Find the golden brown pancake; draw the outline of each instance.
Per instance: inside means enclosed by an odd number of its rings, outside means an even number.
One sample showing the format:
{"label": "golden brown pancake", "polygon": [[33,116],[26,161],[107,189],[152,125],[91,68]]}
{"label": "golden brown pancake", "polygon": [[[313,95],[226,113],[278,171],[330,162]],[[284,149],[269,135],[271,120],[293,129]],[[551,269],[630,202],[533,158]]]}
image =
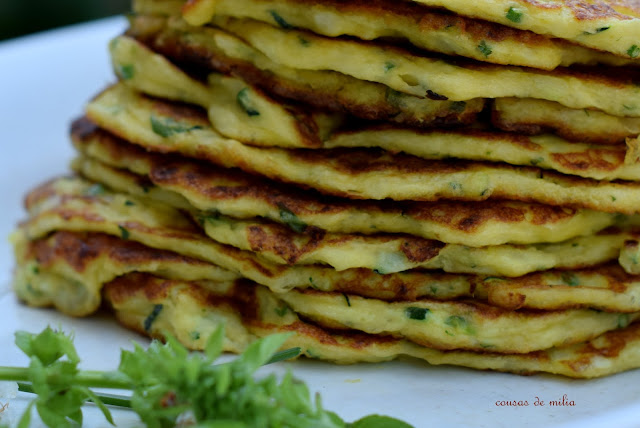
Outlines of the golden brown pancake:
{"label": "golden brown pancake", "polygon": [[471,129],[463,130],[440,130],[420,131],[383,126],[336,133],[323,144],[325,148],[348,147],[365,147],[380,148],[393,153],[400,152],[417,156],[424,159],[432,159],[436,160],[449,158],[501,162],[513,165],[534,166],[567,174],[600,180],[640,180],[640,163],[627,161],[629,150],[623,145],[608,146],[585,143],[571,142],[550,134],[531,136]]}
{"label": "golden brown pancake", "polygon": [[274,62],[235,36],[215,28],[202,28],[194,31],[181,20],[144,16],[131,17],[131,25],[127,33],[174,61],[184,63],[207,70],[233,74],[271,94],[305,103],[320,109],[348,113],[360,118],[372,120],[383,120],[417,126],[454,125],[471,123],[484,105],[484,99],[477,99],[461,102],[433,100],[404,94],[377,83],[363,81],[336,72],[300,70],[283,66]]}
{"label": "golden brown pancake", "polygon": [[581,70],[567,68],[545,71],[528,68],[492,65],[483,63],[428,56],[424,52],[416,53],[393,46],[319,36],[306,31],[280,29],[257,21],[228,18],[214,18],[215,25],[237,36],[278,64],[304,70],[332,70],[363,80],[377,82],[403,93],[440,100],[464,101],[476,98],[498,98],[502,97],[537,98],[556,102],[571,108],[593,108],[613,115],[635,117],[640,116],[640,105],[637,98],[637,71],[628,69],[623,72],[593,68]]}
{"label": "golden brown pancake", "polygon": [[588,210],[509,201],[485,201],[478,203],[449,201],[421,202],[364,201],[335,198],[283,185],[233,169],[220,168],[173,156],[151,154],[136,146],[128,144],[101,130],[85,120],[79,120],[73,126],[72,137],[77,149],[87,157],[77,161],[75,168],[91,179],[104,182],[121,191],[150,197],[176,207],[189,209],[190,205],[204,212],[217,212],[237,218],[265,217],[281,223],[296,221],[331,232],[372,234],[381,232],[404,233],[420,237],[476,247],[509,243],[559,242],[578,236],[591,234],[614,224],[621,224],[629,220],[619,215]]}
{"label": "golden brown pancake", "polygon": [[40,240],[28,241],[22,230],[17,230],[12,236],[18,267],[14,281],[14,290],[19,298],[34,306],[54,306],[63,313],[73,316],[86,316],[94,312],[99,308],[101,300],[101,289],[103,284],[129,272],[147,272],[160,273],[167,278],[187,280],[201,280],[234,281],[239,277],[215,265],[180,255],[174,252],[152,249],[132,240],[123,240],[113,236],[103,234],[60,231]]}
{"label": "golden brown pancake", "polygon": [[[202,349],[209,335],[223,323],[226,328],[225,350],[240,352],[255,338],[279,331],[290,331],[296,333],[284,346],[301,346],[304,355],[342,363],[383,361],[407,355],[423,359],[432,364],[452,364],[476,368],[525,373],[544,371],[575,377],[587,377],[600,376],[635,367],[637,334],[636,324],[607,333],[589,342],[525,354],[500,354],[484,351],[479,353],[457,350],[442,352],[388,336],[365,334],[350,330],[335,330],[323,328],[301,319],[279,300],[277,296],[261,288],[237,281],[233,283],[214,281],[184,281],[136,273],[129,273],[104,284],[104,297],[114,309],[119,320],[128,327],[158,338],[165,332],[170,332],[186,345],[194,349]],[[34,280],[35,290],[39,290],[47,275],[51,265],[43,265]],[[73,282],[62,276],[57,276],[54,284]],[[115,252],[98,246],[94,248],[109,252],[111,258],[118,258]],[[447,328],[459,329],[463,324],[451,322]],[[90,254],[84,267],[93,263],[95,258]],[[418,318],[418,311],[414,309],[414,318]],[[90,235],[81,235],[85,241]]]}
{"label": "golden brown pancake", "polygon": [[383,199],[425,201],[448,199],[479,201],[490,199],[505,199],[538,202],[552,205],[582,207],[600,211],[633,214],[639,211],[640,182],[605,182],[564,175],[539,169],[459,160],[429,161],[400,153],[394,154],[378,149],[285,150],[285,149],[252,147],[223,137],[210,127],[207,117],[201,111],[143,96],[122,85],[116,85],[104,91],[87,105],[87,116],[99,126],[118,136],[152,151],[178,153],[227,167],[237,167],[247,172],[307,188],[311,188],[327,194],[355,199]]}
{"label": "golden brown pancake", "polygon": [[195,217],[209,237],[218,242],[258,254],[263,258],[277,264],[297,265],[318,264],[328,265],[337,270],[353,268],[367,268],[383,274],[419,268],[424,269],[441,269],[447,272],[510,276],[520,276],[530,272],[555,268],[568,269],[596,265],[618,258],[625,242],[637,234],[630,230],[606,230],[600,234],[581,237],[555,244],[538,244],[534,246],[512,245],[487,246],[477,248],[414,237],[410,235],[381,234],[369,235],[328,233],[292,219],[287,225],[256,219],[239,220],[217,214],[197,213]]}
{"label": "golden brown pancake", "polygon": [[[323,35],[333,37],[348,35],[367,40],[390,39],[408,41],[418,48],[450,55],[458,55],[494,63],[552,69],[560,65],[568,66],[574,63],[596,63],[623,64],[626,60],[587,49],[559,40],[477,19],[471,19],[411,2],[395,2],[387,0],[364,1],[312,0],[295,1],[291,0],[217,0],[214,8],[204,11],[201,2],[186,2],[177,0],[136,0],[133,5],[135,12],[141,14],[182,15],[192,25],[208,24],[215,15],[254,19],[284,28],[304,28]],[[484,43],[491,46],[493,51],[485,56],[478,47]]]}
{"label": "golden brown pancake", "polygon": [[241,80],[214,74],[209,75],[207,86],[187,75],[159,54],[155,54],[134,40],[126,37],[118,37],[111,42],[111,54],[115,70],[128,70],[122,81],[129,87],[152,96],[196,104],[208,110],[208,117],[213,128],[223,135],[251,145],[287,147],[379,147],[391,152],[403,152],[427,159],[455,158],[501,162],[517,165],[532,165],[568,174],[603,180],[640,180],[640,164],[626,162],[627,152],[624,147],[601,147],[584,144],[569,143],[551,135],[528,137],[476,130],[414,131],[383,126],[373,127],[369,126],[345,132],[335,132],[344,119],[315,112],[304,113],[304,109],[275,100]]}
{"label": "golden brown pancake", "polygon": [[[288,291],[276,294],[284,315],[289,309],[330,329],[354,329],[369,333],[403,337],[425,346],[450,350],[457,349],[490,350],[502,353],[525,353],[562,344],[568,344],[587,340],[609,330],[625,326],[637,317],[638,313],[622,314],[582,309],[572,309],[549,311],[505,310],[472,300],[458,301],[441,301],[429,300],[389,302],[340,293],[308,289]],[[16,288],[25,288],[27,297],[39,292],[43,295],[52,294],[59,299],[68,288],[77,289],[79,284],[93,283],[92,294],[99,293],[103,284],[136,269],[121,265],[119,253],[136,253],[137,247],[115,244],[115,251],[99,248],[111,239],[101,240],[102,235],[76,235],[64,233],[56,236],[76,246],[81,245],[88,250],[77,254],[56,254],[51,248],[60,248],[63,244],[51,241],[28,246],[21,269],[26,271],[23,277],[18,277]],[[214,270],[210,278],[199,262],[177,256],[163,264],[159,260],[172,258],[162,252],[155,257],[152,251],[142,248],[135,257],[143,261],[143,271],[149,269],[169,279],[178,277],[180,281],[196,281],[204,288],[228,289],[233,287],[237,279],[221,272]],[[79,279],[70,287],[65,281],[68,272]],[[58,267],[52,271],[52,262],[40,261],[39,256],[49,256]],[[96,274],[96,267],[102,264],[106,273]],[[148,261],[155,258],[159,265],[154,266]],[[168,275],[163,275],[165,267],[170,267]],[[189,316],[176,314],[176,318]],[[100,260],[95,257],[104,254]],[[72,302],[64,302],[72,307]]]}
{"label": "golden brown pancake", "polygon": [[589,310],[533,311],[524,310],[514,311],[500,309],[473,301],[437,301],[423,300],[412,302],[388,302],[367,298],[320,291],[295,289],[278,295],[293,311],[327,328],[340,329],[354,329],[373,334],[380,334],[406,338],[421,345],[438,349],[466,349],[478,351],[489,350],[501,353],[525,353],[560,345],[565,345],[588,340],[606,331],[626,326],[640,314],[616,314]]}
{"label": "golden brown pancake", "polygon": [[[397,273],[381,274],[368,269],[348,269],[341,271],[319,265],[284,266],[271,263],[250,252],[219,244],[208,238],[180,212],[145,199],[116,193],[79,179],[66,178],[47,183],[28,194],[27,205],[30,216],[13,238],[19,254],[24,254],[24,240],[38,240],[58,231],[73,231],[85,233],[103,233],[140,243],[159,250],[168,250],[217,265],[235,274],[249,278],[279,293],[295,288],[309,288],[326,291],[333,291],[392,301],[413,301],[423,298],[446,300],[473,296],[477,299],[510,309],[525,308],[545,309],[592,308],[613,312],[633,312],[640,309],[640,300],[636,297],[640,283],[637,277],[626,273],[613,263],[588,269],[566,270],[551,270],[512,279],[504,277],[449,274],[416,269]],[[58,258],[84,252],[64,249],[53,252]],[[118,266],[122,263],[117,260],[111,265]],[[104,257],[111,257],[110,253],[105,253]]]}
{"label": "golden brown pancake", "polygon": [[[278,332],[293,332],[294,336],[282,346],[287,347],[300,346],[304,356],[340,363],[371,362],[387,361],[402,356],[410,356],[425,360],[430,364],[448,364],[525,374],[545,372],[580,378],[603,376],[637,367],[640,345],[640,331],[637,323],[605,334],[585,343],[524,354],[498,354],[489,352],[439,351],[387,336],[369,335],[352,331],[338,331],[319,327],[288,312],[280,316],[274,311],[281,308],[259,289],[257,299],[251,289],[243,288],[234,293],[235,299],[231,301],[219,292],[208,292],[192,284],[182,282],[135,276],[122,278],[106,285],[106,297],[112,304],[121,323],[128,327],[157,337],[163,331],[169,331],[190,347],[201,349],[210,333],[222,322],[238,325],[237,315],[231,319],[230,310],[219,311],[220,306],[226,308],[235,302],[236,308],[252,308],[241,312],[243,322],[251,333],[261,336]],[[203,313],[207,315],[194,320],[172,317],[171,314],[192,314]],[[234,335],[235,340],[244,339],[247,333]],[[146,322],[156,312],[153,322]],[[253,302],[253,306],[245,305],[247,301]]]}

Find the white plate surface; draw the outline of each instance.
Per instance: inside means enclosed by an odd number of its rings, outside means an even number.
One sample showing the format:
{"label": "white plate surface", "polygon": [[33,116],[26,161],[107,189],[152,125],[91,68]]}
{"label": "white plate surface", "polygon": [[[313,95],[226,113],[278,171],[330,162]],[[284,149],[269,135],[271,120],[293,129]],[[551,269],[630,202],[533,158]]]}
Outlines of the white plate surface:
{"label": "white plate surface", "polygon": [[[75,332],[77,346],[86,369],[113,369],[117,364],[120,347],[130,347],[131,339],[145,343],[144,339],[123,329],[108,318],[71,319],[53,311],[25,308],[16,301],[9,288],[13,260],[10,248],[5,238],[23,215],[22,198],[27,189],[44,180],[67,172],[72,153],[67,134],[70,121],[79,115],[87,100],[113,79],[107,56],[107,41],[125,28],[124,18],[104,20],[0,43],[0,196],[2,201],[0,213],[0,305],[0,365],[26,364],[26,360],[13,344],[13,331],[20,329],[36,332],[48,324]],[[401,418],[419,427],[633,427],[640,426],[640,370],[592,381],[577,381],[548,376],[527,377],[446,367],[432,367],[413,361],[366,365],[336,366],[313,361],[300,361],[289,365],[298,377],[307,381],[312,390],[321,393],[325,407],[335,411],[349,422],[370,413],[381,413]],[[109,426],[93,408],[87,408],[85,426]],[[564,395],[574,406],[533,406],[536,397],[544,401],[561,400]],[[26,403],[26,394],[9,401],[14,417]],[[136,420],[127,412],[118,412],[119,426],[132,426]],[[528,407],[500,407],[496,401],[528,401]],[[283,371],[282,366],[271,370]]]}

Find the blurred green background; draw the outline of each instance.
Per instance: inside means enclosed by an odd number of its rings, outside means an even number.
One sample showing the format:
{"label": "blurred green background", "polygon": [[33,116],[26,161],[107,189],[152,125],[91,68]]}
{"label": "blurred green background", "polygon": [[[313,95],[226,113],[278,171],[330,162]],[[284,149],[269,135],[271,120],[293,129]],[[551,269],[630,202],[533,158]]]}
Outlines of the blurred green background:
{"label": "blurred green background", "polygon": [[0,40],[2,40],[52,28],[124,13],[130,9],[130,0],[0,0]]}

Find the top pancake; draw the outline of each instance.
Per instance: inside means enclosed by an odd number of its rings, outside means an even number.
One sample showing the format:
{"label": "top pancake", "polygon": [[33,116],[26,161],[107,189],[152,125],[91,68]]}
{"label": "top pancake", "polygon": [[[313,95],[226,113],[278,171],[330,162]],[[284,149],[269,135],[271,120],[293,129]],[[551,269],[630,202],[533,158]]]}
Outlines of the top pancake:
{"label": "top pancake", "polygon": [[565,39],[597,49],[633,58],[637,57],[640,52],[637,35],[640,30],[640,3],[636,0],[547,0],[542,2],[534,0],[413,0],[417,3],[444,8],[466,16],[475,17],[517,28],[530,30],[536,33]]}
{"label": "top pancake", "polygon": [[[275,62],[291,67],[306,70],[333,70],[362,80],[377,82],[404,93],[441,100],[463,101],[475,98],[497,98],[501,97],[536,98],[557,102],[571,108],[593,108],[618,116],[640,116],[640,107],[637,97],[636,73],[627,69],[624,73],[597,69],[584,70],[560,69],[549,72],[527,68],[500,66],[468,61],[454,61],[421,52],[417,53],[391,45],[318,36],[307,31],[286,30],[252,20],[216,17],[213,22],[219,27],[242,39]],[[483,46],[486,54],[491,50],[490,46]]]}
{"label": "top pancake", "polygon": [[[614,65],[623,65],[632,61],[533,33],[482,20],[474,19],[452,14],[446,11],[431,8],[412,2],[396,2],[388,0],[363,1],[313,0],[217,0],[214,8],[207,8],[205,2],[190,2],[186,5],[181,0],[138,0],[133,3],[137,13],[182,16],[193,25],[209,23],[214,15],[253,19],[287,28],[294,27],[308,29],[318,34],[334,37],[346,35],[368,40],[387,38],[406,40],[418,48],[450,55],[457,55],[493,63],[519,65],[545,69],[552,69],[561,65],[603,63]],[[484,55],[479,46],[488,45],[492,47],[490,55]]]}

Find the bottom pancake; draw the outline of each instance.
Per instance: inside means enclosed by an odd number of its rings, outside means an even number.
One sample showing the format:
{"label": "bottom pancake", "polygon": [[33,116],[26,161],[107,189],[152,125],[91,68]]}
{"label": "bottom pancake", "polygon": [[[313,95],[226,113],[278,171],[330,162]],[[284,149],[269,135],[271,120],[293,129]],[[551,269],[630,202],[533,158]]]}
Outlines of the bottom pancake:
{"label": "bottom pancake", "polygon": [[579,378],[587,378],[607,375],[637,367],[640,355],[640,323],[632,324],[625,328],[606,333],[588,342],[524,354],[500,354],[488,352],[455,351],[441,351],[389,336],[373,335],[350,330],[331,330],[307,321],[283,307],[275,294],[260,286],[255,286],[242,280],[233,283],[172,280],[142,273],[132,273],[117,278],[105,285],[104,296],[121,324],[151,337],[161,338],[169,332],[190,349],[203,349],[210,335],[221,325],[225,326],[226,335],[224,346],[226,351],[241,352],[255,339],[279,332],[294,333],[282,347],[300,347],[304,356],[343,364],[386,361],[406,356],[423,360],[432,365],[456,365],[479,369],[526,374],[545,372]]}
{"label": "bottom pancake", "polygon": [[[292,312],[283,311],[276,296],[264,288],[238,283],[233,288],[219,287],[205,288],[189,282],[162,279],[145,274],[131,274],[105,285],[105,297],[112,306],[119,321],[126,326],[150,336],[162,337],[162,331],[168,331],[192,349],[202,349],[210,334],[223,322],[227,325],[228,350],[236,351],[235,346],[246,346],[250,337],[260,337],[279,332],[294,332],[283,347],[300,347],[303,355],[342,364],[386,361],[405,356],[421,359],[433,365],[448,364],[486,370],[492,370],[522,374],[545,372],[580,378],[587,378],[607,375],[637,367],[640,355],[640,323],[632,324],[625,328],[604,334],[588,342],[524,354],[499,354],[487,352],[455,351],[441,351],[389,336],[371,335],[350,330],[338,331],[324,328],[302,319]],[[234,332],[242,323],[242,332]]]}
{"label": "bottom pancake", "polygon": [[[114,309],[119,320],[128,327],[154,337],[170,332],[191,349],[202,349],[209,335],[223,323],[227,331],[226,350],[240,352],[255,339],[279,331],[291,331],[296,333],[285,346],[300,346],[307,356],[342,363],[390,360],[402,356],[413,356],[434,364],[449,364],[520,373],[543,371],[577,377],[601,376],[635,367],[632,357],[640,353],[640,333],[634,324],[626,328],[635,318],[634,314],[603,313],[581,310],[539,312],[540,318],[558,322],[545,325],[525,311],[508,311],[468,301],[437,302],[430,300],[391,303],[339,293],[326,293],[313,290],[278,293],[205,263],[169,252],[150,249],[137,243],[100,234],[57,232],[46,239],[23,242],[22,252],[17,264],[15,286],[18,295],[29,304],[41,306],[56,305],[85,288],[95,293],[101,289],[104,300]],[[493,323],[511,323],[513,332],[499,332],[506,341],[525,338],[530,345],[549,341],[554,329],[566,330],[568,334],[561,346],[529,352],[508,352],[505,344],[472,349],[470,337],[481,337],[491,334]],[[361,319],[374,312],[384,329],[372,333]],[[434,338],[440,333],[445,337],[431,346],[412,339],[421,334]],[[610,317],[613,322],[612,331],[600,335],[593,322],[605,324]],[[591,340],[581,344],[567,345],[573,338],[582,336]],[[477,312],[468,318],[460,312],[465,308]],[[395,314],[404,320],[394,323],[387,319]],[[587,326],[591,333],[580,330],[579,324]],[[386,327],[395,325],[401,327],[393,332]],[[580,318],[577,326],[571,323],[574,317]],[[62,305],[73,305],[73,298]],[[346,316],[345,311],[356,315]]]}

